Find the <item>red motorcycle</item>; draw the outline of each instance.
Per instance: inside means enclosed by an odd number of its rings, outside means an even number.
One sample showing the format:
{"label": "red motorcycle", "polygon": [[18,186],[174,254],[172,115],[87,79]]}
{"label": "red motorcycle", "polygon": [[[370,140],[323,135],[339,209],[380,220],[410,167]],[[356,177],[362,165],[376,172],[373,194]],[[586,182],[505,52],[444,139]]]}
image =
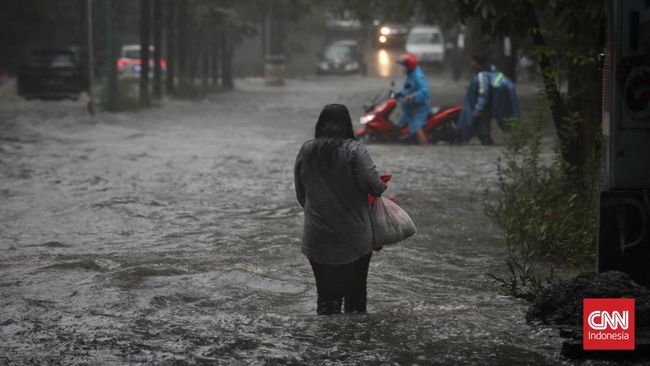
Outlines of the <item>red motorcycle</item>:
{"label": "red motorcycle", "polygon": [[[413,143],[417,140],[414,136],[410,135],[408,127],[399,127],[389,119],[390,115],[394,110],[398,103],[397,99],[393,90],[394,83],[391,83],[391,87],[388,92],[388,98],[381,101],[377,102],[381,94],[374,98],[372,102],[368,105],[364,106],[364,113],[360,118],[360,123],[364,126],[356,131],[356,136],[360,141],[369,142],[379,141],[386,142],[398,142]],[[458,104],[451,106],[435,107],[431,108],[424,131],[431,143],[435,143],[439,141],[445,141],[451,143],[455,142],[459,140],[456,125],[462,106]]]}

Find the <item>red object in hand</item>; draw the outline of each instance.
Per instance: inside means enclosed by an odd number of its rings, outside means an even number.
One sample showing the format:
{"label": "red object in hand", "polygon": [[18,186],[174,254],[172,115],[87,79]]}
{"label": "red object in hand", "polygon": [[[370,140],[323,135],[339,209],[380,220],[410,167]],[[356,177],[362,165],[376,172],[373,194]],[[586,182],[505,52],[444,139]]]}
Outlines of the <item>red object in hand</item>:
{"label": "red object in hand", "polygon": [[383,247],[375,247],[377,248],[373,248],[374,253],[375,252],[379,252],[382,251]]}
{"label": "red object in hand", "polygon": [[[392,174],[383,174],[379,176],[380,180],[386,184],[389,182],[392,177]],[[375,201],[375,197],[371,195],[368,195],[369,201],[371,205],[373,205]],[[389,197],[388,199],[392,201],[392,202],[396,202],[394,197]]]}

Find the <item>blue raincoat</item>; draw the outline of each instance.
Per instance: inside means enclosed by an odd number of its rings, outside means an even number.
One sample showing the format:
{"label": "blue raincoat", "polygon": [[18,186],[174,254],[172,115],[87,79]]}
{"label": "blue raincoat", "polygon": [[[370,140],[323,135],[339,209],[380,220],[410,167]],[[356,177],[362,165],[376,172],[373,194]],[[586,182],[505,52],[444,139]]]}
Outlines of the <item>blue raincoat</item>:
{"label": "blue raincoat", "polygon": [[465,98],[463,108],[459,117],[457,126],[461,139],[467,140],[474,136],[476,121],[473,115],[476,110],[482,111],[485,118],[496,119],[497,123],[502,130],[507,129],[506,119],[515,117],[519,117],[519,111],[518,100],[515,88],[512,82],[493,65],[489,71],[482,71],[475,74],[470,81]]}
{"label": "blue raincoat", "polygon": [[463,109],[461,111],[457,125],[457,127],[461,140],[469,140],[474,136],[476,122],[473,114],[477,110],[481,111],[485,114],[490,112],[486,109],[490,95],[490,82],[489,71],[481,71],[473,75],[468,86],[464,101]]}
{"label": "blue raincoat", "polygon": [[408,74],[405,80],[403,89],[395,94],[398,97],[414,94],[414,98],[410,100],[406,101],[401,100],[400,102],[403,113],[398,123],[401,128],[407,123],[411,135],[426,125],[428,115],[431,108],[430,103],[430,91],[427,79],[419,66],[417,66]]}
{"label": "blue raincoat", "polygon": [[496,120],[499,126],[504,131],[507,127],[506,119],[511,118],[515,118],[520,117],[517,94],[515,88],[511,80],[502,73],[497,70],[491,72],[491,90],[493,95],[492,98],[492,115]]}

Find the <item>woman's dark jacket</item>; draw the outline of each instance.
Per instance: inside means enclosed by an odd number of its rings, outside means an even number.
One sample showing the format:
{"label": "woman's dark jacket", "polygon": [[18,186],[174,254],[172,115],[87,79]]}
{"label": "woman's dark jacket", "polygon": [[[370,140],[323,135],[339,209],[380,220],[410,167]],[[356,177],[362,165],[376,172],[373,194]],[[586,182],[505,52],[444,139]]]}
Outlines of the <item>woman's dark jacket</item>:
{"label": "woman's dark jacket", "polygon": [[377,170],[364,145],[352,139],[345,140],[335,151],[330,166],[324,161],[316,156],[315,149],[322,142],[318,138],[304,142],[296,159],[294,174],[297,199],[304,210],[304,226],[302,252],[311,260],[318,263],[339,265],[350,263],[373,250],[373,233],[370,218],[368,195],[380,196],[386,185],[380,180]]}

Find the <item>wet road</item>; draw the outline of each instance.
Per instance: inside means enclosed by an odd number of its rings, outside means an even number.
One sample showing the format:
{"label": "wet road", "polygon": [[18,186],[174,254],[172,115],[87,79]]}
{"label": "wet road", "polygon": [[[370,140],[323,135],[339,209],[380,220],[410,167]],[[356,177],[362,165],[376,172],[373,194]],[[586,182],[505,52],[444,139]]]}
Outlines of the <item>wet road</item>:
{"label": "wet road", "polygon": [[[380,171],[395,174],[389,191],[411,215],[420,230],[415,238],[373,256],[369,277],[369,316],[315,316],[315,287],[308,263],[300,252],[302,213],[294,197],[292,178],[293,161],[301,142],[310,137],[319,109],[328,102],[345,102],[357,119],[363,103],[386,85],[385,80],[356,77],[295,80],[282,89],[265,88],[259,79],[239,80],[236,92],[216,95],[200,102],[170,101],[158,109],[88,118],[79,102],[50,103],[3,99],[0,108],[0,364],[51,363],[258,364],[558,364],[559,339],[551,329],[529,327],[524,321],[525,302],[502,295],[485,273],[501,273],[503,251],[497,230],[482,213],[483,190],[494,184],[498,146],[413,146],[373,145],[368,147]],[[443,78],[432,81],[433,96],[441,104],[459,101],[463,86]]]}

